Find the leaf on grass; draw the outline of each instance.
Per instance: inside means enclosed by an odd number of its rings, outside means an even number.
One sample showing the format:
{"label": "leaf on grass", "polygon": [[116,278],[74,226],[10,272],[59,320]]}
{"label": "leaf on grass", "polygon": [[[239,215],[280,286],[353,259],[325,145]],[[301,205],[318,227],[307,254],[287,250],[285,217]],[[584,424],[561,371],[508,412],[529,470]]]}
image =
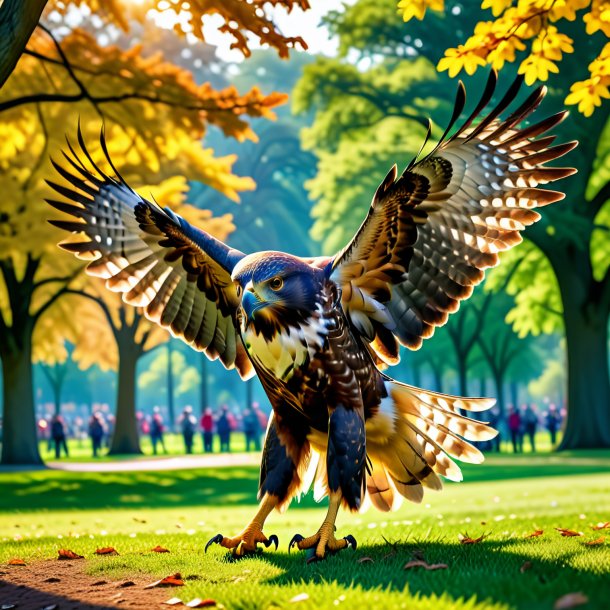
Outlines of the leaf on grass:
{"label": "leaf on grass", "polygon": [[23,559],[19,558],[13,558],[8,561],[8,565],[19,566],[25,566],[27,565],[25,561]]}
{"label": "leaf on grass", "polygon": [[[117,586],[120,588],[125,588],[135,586],[135,582],[131,581],[125,581]],[[122,594],[117,594],[120,595]]]}
{"label": "leaf on grass", "polygon": [[184,582],[180,573],[176,573],[171,575],[145,586],[144,588],[147,589],[158,587],[184,586]]}
{"label": "leaf on grass", "polygon": [[572,530],[560,528],[554,528],[564,537],[570,537],[581,536],[584,534],[581,532],[577,532]]}
{"label": "leaf on grass", "polygon": [[544,531],[542,530],[535,530],[535,531],[525,536],[525,538],[530,538],[539,537],[543,535]]}
{"label": "leaf on grass", "polygon": [[422,567],[426,570],[431,571],[443,569],[447,569],[449,565],[445,564],[429,564],[422,560],[413,560],[404,565],[406,566],[402,569],[406,570],[418,567]]}
{"label": "leaf on grass", "polygon": [[119,555],[115,548],[111,547],[104,547],[102,548],[98,548],[95,552],[96,555]]}
{"label": "leaf on grass", "polygon": [[519,572],[524,573],[529,570],[533,567],[533,565],[531,561],[526,561],[521,565],[520,570],[521,571]]}
{"label": "leaf on grass", "polygon": [[306,593],[301,593],[296,595],[288,601],[291,603],[295,603],[308,600],[310,596]]}
{"label": "leaf on grass", "polygon": [[590,547],[599,546],[604,544],[605,538],[602,536],[595,540],[584,542],[585,545]]}
{"label": "leaf on grass", "polygon": [[165,604],[163,605],[168,605],[172,606],[177,605],[183,605],[183,603],[181,599],[177,597],[173,597],[168,600],[161,603]]}
{"label": "leaf on grass", "polygon": [[[135,517],[133,517],[134,522],[139,523],[141,523],[144,524],[148,522],[144,519],[142,519]],[[172,599],[176,599],[178,598],[174,598]]]}
{"label": "leaf on grass", "polygon": [[472,538],[466,533],[464,534],[459,534],[458,539],[460,543],[466,545],[479,543],[486,538],[490,534],[483,534],[477,538]]}
{"label": "leaf on grass", "polygon": [[374,563],[374,559],[373,559],[370,557],[363,557],[357,560],[358,563],[363,563],[370,562]]}
{"label": "leaf on grass", "polygon": [[171,552],[167,549],[159,545],[158,545],[151,549],[152,552],[163,553],[167,553]]}
{"label": "leaf on grass", "polygon": [[606,529],[610,529],[610,521],[608,522],[601,523],[603,522],[601,522],[592,527],[593,530],[599,530]]}
{"label": "leaf on grass", "polygon": [[216,601],[212,599],[207,599],[195,598],[187,603],[186,606],[190,608],[218,607]]}
{"label": "leaf on grass", "polygon": [[588,599],[583,593],[579,592],[573,592],[565,595],[557,599],[554,605],[554,610],[566,610],[588,603]]}
{"label": "leaf on grass", "polygon": [[79,555],[70,550],[66,549],[61,549],[59,550],[58,551],[58,559],[60,560],[64,560],[83,559],[84,557],[85,556]]}

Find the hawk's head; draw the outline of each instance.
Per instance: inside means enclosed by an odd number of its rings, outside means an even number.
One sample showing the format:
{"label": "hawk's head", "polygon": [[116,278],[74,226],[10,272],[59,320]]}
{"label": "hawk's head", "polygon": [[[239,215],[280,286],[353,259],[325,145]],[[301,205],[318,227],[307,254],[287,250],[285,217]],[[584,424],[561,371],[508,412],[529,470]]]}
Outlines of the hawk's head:
{"label": "hawk's head", "polygon": [[232,278],[241,301],[243,311],[242,328],[246,328],[250,323],[259,333],[275,332],[284,326],[295,325],[307,319],[315,309],[325,275],[323,269],[309,264],[305,260],[280,252],[268,251],[245,256],[234,268]]}

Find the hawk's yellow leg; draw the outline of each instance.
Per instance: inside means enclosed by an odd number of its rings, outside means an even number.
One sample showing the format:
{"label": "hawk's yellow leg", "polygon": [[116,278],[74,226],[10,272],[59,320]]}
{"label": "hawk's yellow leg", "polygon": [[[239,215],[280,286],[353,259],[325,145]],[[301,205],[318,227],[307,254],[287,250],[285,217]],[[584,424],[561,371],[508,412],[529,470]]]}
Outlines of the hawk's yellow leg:
{"label": "hawk's yellow leg", "polygon": [[206,551],[211,544],[215,543],[228,549],[233,549],[233,556],[240,557],[249,553],[256,552],[258,543],[264,544],[266,548],[273,544],[277,550],[278,540],[277,535],[273,535],[268,538],[264,535],[262,530],[265,520],[272,511],[278,505],[278,497],[267,493],[262,499],[257,512],[251,521],[241,533],[235,537],[229,538],[219,534],[208,541],[205,548]]}
{"label": "hawk's yellow leg", "polygon": [[356,541],[353,536],[349,535],[338,540],[335,536],[335,523],[337,515],[341,502],[341,492],[331,492],[329,496],[329,506],[327,514],[322,524],[317,532],[312,536],[305,538],[298,533],[294,536],[289,545],[289,552],[295,543],[300,550],[315,548],[315,556],[308,560],[323,559],[328,551],[335,552],[351,546],[355,549],[357,545]]}

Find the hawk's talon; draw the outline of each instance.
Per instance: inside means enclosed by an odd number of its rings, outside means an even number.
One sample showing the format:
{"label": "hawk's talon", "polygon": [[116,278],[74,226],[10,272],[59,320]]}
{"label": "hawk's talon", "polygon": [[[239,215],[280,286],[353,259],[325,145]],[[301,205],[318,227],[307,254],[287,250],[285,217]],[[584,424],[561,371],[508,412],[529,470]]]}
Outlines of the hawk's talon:
{"label": "hawk's talon", "polygon": [[294,545],[300,543],[304,538],[303,536],[299,534],[295,534],[291,540],[289,544],[288,551],[290,553]]}
{"label": "hawk's talon", "polygon": [[279,540],[277,536],[278,535],[272,535],[265,541],[263,541],[263,543],[267,549],[271,544],[274,544],[275,548],[276,552],[277,551],[279,544]]}
{"label": "hawk's talon", "polygon": [[208,549],[211,544],[221,544],[224,538],[222,534],[217,534],[217,535],[211,538],[207,543],[204,550],[204,554],[205,552],[206,554]]}

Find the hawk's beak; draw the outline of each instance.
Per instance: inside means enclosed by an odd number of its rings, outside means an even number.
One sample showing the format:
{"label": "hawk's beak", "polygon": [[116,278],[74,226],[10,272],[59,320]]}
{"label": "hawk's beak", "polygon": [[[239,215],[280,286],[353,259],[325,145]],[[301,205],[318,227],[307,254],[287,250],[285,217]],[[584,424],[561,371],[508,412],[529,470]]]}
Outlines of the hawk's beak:
{"label": "hawk's beak", "polygon": [[242,306],[245,313],[246,317],[248,323],[252,321],[254,317],[255,312],[265,306],[267,304],[263,301],[260,301],[256,295],[247,287],[242,298]]}

